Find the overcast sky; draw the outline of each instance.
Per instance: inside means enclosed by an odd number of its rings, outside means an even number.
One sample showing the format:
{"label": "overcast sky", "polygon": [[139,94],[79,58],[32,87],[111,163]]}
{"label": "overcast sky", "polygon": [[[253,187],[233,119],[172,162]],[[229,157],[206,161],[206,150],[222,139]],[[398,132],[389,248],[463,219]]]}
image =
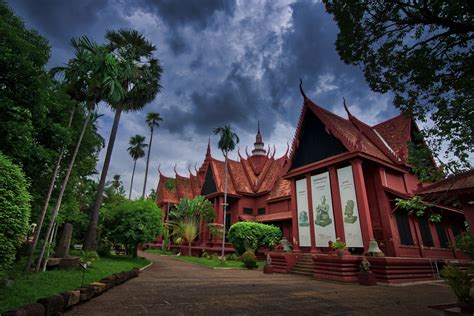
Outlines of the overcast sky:
{"label": "overcast sky", "polygon": [[[69,44],[71,38],[86,35],[102,43],[106,30],[124,28],[137,29],[158,48],[156,54],[163,66],[162,92],[140,112],[123,114],[121,120],[108,177],[120,174],[128,191],[133,163],[126,150],[130,137],[138,133],[149,138],[149,131],[144,122],[146,114],[151,111],[159,112],[164,120],[160,128],[156,130],[152,149],[147,191],[156,187],[158,180],[157,168],[160,163],[163,174],[174,176],[173,166],[177,163],[177,172],[188,176],[188,165],[202,164],[209,136],[215,157],[222,157],[217,149],[217,137],[211,134],[214,127],[230,124],[242,139],[239,145],[243,154],[247,145],[252,148],[259,119],[265,144],[276,145],[277,156],[285,152],[287,142],[291,142],[303,101],[298,89],[299,78],[303,79],[306,94],[314,101],[329,110],[345,117],[342,102],[344,96],[351,112],[368,124],[375,124],[399,113],[392,105],[392,97],[371,92],[360,69],[341,62],[334,45],[338,28],[319,1],[289,1],[149,0],[87,0],[75,1],[53,0],[9,0],[10,5],[29,27],[35,29],[48,39],[52,48],[50,66],[63,65],[74,54]],[[99,124],[102,136],[108,141],[113,114],[103,105],[99,111],[104,114]],[[140,196],[144,180],[145,158],[138,161],[134,184],[133,196]],[[98,168],[100,172],[105,152],[103,148]],[[237,150],[230,157],[237,158]]]}

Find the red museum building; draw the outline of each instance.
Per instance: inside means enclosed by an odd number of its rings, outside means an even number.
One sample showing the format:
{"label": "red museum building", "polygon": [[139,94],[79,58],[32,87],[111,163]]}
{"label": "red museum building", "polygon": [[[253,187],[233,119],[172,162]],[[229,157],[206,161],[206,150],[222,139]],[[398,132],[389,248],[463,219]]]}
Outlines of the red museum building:
{"label": "red museum building", "polygon": [[[395,198],[409,198],[424,190],[425,185],[413,174],[411,165],[407,162],[409,143],[421,142],[417,125],[410,117],[399,115],[376,125],[369,126],[352,115],[346,107],[347,119],[334,114],[312,102],[300,87],[304,103],[290,151],[279,157],[275,157],[275,150],[265,150],[259,128],[251,155],[246,149],[246,157],[239,156],[239,161],[229,159],[228,188],[227,227],[239,221],[254,221],[277,225],[292,245],[293,253],[271,253],[274,263],[283,272],[289,272],[303,258],[310,256],[314,262],[314,270],[317,275],[319,258],[330,260],[326,254],[330,252],[329,241],[344,240],[352,254],[350,267],[357,270],[361,254],[368,249],[370,239],[375,239],[386,258],[373,258],[372,266],[377,269],[377,260],[384,261],[382,269],[388,270],[387,265],[397,265],[394,258],[466,259],[463,255],[452,246],[455,242],[455,236],[463,232],[465,218],[462,210],[445,205],[434,205],[426,212],[426,216],[433,212],[442,216],[441,223],[430,222],[427,217],[417,217],[397,208],[395,204]],[[187,177],[176,174],[173,179],[160,174],[156,203],[163,209],[165,220],[167,211],[183,197],[206,196],[213,204],[217,215],[214,222],[223,224],[224,162],[213,158],[209,144],[204,161],[198,170]],[[220,244],[219,240],[209,234],[207,227],[203,226],[203,231],[195,243],[195,250],[218,251]],[[327,278],[352,281],[354,276],[346,272],[342,270]],[[407,269],[412,271],[426,269],[433,270],[432,266],[420,268],[416,260],[412,259]],[[387,277],[386,282],[397,282]],[[429,277],[422,273],[420,279]],[[232,251],[230,243],[227,250]]]}

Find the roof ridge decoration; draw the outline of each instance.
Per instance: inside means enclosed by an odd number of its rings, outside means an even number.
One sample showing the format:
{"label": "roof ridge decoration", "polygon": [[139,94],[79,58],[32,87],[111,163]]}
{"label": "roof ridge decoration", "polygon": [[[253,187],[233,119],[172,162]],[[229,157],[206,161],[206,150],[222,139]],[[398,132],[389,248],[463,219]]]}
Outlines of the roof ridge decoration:
{"label": "roof ridge decoration", "polygon": [[352,114],[347,107],[345,98],[343,96],[343,104],[346,112],[347,112],[349,120],[357,129],[360,133],[367,137],[376,146],[393,162],[399,164],[401,163],[401,159],[378,133],[372,127],[365,123],[361,121]]}

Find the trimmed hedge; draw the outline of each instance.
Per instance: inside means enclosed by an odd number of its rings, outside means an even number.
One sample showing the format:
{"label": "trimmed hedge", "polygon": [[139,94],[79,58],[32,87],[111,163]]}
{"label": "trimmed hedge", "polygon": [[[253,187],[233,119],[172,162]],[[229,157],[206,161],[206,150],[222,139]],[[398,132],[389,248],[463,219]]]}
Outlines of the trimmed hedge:
{"label": "trimmed hedge", "polygon": [[11,266],[14,260],[17,249],[21,244],[29,228],[28,223],[30,212],[30,195],[28,189],[28,184],[21,168],[11,162],[7,157],[0,153],[0,280]]}
{"label": "trimmed hedge", "polygon": [[229,241],[231,242],[234,247],[237,254],[241,255],[248,250],[256,252],[259,247],[263,246],[271,249],[275,247],[282,238],[282,234],[279,228],[275,226],[254,222],[238,222],[230,227],[228,234]]}

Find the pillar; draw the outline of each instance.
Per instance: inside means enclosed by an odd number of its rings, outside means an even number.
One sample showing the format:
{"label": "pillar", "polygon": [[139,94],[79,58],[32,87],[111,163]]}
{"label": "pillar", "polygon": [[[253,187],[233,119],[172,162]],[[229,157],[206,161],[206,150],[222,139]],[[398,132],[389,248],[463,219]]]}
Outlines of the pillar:
{"label": "pillar", "polygon": [[291,199],[292,221],[292,228],[293,238],[292,242],[293,246],[293,252],[300,253],[301,251],[299,244],[298,220],[297,206],[296,197],[296,183],[295,178],[289,181],[291,181]]}
{"label": "pillar", "polygon": [[311,178],[310,174],[306,174],[305,177],[306,177],[306,181],[308,198],[308,204],[310,227],[310,231],[311,243],[310,252],[314,253],[317,252],[316,247],[315,233],[314,216],[313,212],[312,193],[312,189]]}
{"label": "pillar", "polygon": [[469,204],[467,200],[465,201],[461,201],[462,207],[462,209],[464,213],[465,218],[468,224],[471,231],[472,232],[474,232],[474,204]]}
{"label": "pillar", "polygon": [[336,235],[340,240],[345,242],[345,236],[343,218],[342,206],[341,204],[339,187],[336,168],[333,166],[328,167],[330,179],[331,194],[332,196],[333,209],[335,225]]}
{"label": "pillar", "polygon": [[352,169],[353,171],[354,183],[358,208],[360,219],[361,229],[364,247],[365,250],[368,250],[370,240],[374,238],[373,233],[372,223],[370,215],[369,207],[366,190],[363,172],[362,165],[362,160],[358,159],[351,161]]}

